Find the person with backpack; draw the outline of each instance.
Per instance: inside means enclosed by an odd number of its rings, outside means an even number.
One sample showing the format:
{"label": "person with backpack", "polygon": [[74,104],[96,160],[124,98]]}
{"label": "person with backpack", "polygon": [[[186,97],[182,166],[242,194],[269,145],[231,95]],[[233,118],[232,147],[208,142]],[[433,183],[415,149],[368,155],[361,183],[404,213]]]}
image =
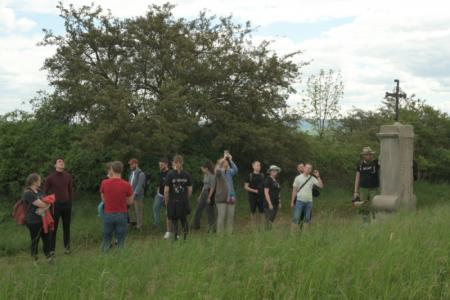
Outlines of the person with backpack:
{"label": "person with backpack", "polygon": [[372,201],[375,195],[377,195],[379,191],[379,187],[380,183],[379,176],[380,165],[378,160],[373,158],[375,153],[370,147],[364,147],[361,153],[361,158],[356,167],[355,186],[354,192],[353,205],[358,208],[359,213],[362,215],[364,225],[371,223],[371,217],[375,219],[375,211],[372,207]]}
{"label": "person with backpack", "polygon": [[119,161],[115,161],[109,165],[110,169],[110,178],[103,180],[100,187],[101,198],[104,204],[104,209],[103,222],[104,226],[103,233],[102,251],[105,252],[109,251],[114,235],[117,242],[117,248],[121,250],[124,246],[128,230],[128,205],[132,205],[134,200],[134,194],[131,185],[126,181],[122,179],[123,167],[123,163]]}
{"label": "person with backpack", "polygon": [[254,161],[252,164],[252,171],[245,182],[244,189],[248,192],[248,196],[250,208],[250,213],[252,225],[257,223],[257,213],[256,215],[257,209],[260,214],[264,214],[264,204],[265,200],[264,191],[264,174],[261,173],[261,163],[258,161]]}
{"label": "person with backpack", "polygon": [[179,239],[178,232],[178,223],[181,223],[184,235],[184,240],[186,240],[189,228],[187,217],[191,212],[189,200],[193,192],[191,175],[183,170],[184,158],[180,155],[176,155],[173,159],[173,169],[167,175],[164,192],[164,197],[167,210],[167,215],[171,222],[175,241]]}
{"label": "person with backpack", "polygon": [[[161,208],[165,207],[164,194],[165,184],[167,176],[170,170],[169,167],[169,161],[165,156],[159,160],[159,170],[160,170],[158,182],[157,191],[154,199],[153,210],[153,215],[154,225],[156,228],[160,228],[161,218]],[[171,235],[171,224],[169,219],[166,214],[166,231],[163,239],[169,239]]]}
{"label": "person with backpack", "polygon": [[73,180],[71,175],[65,169],[65,162],[63,158],[57,158],[55,162],[55,172],[48,176],[45,181],[44,192],[46,195],[55,194],[56,200],[53,209],[53,213],[55,225],[54,236],[52,239],[52,251],[55,251],[56,247],[57,233],[60,218],[62,220],[63,232],[63,237],[65,254],[71,254],[70,234],[71,230],[70,231],[72,212],[73,190]]}
{"label": "person with backpack", "polygon": [[265,209],[266,223],[266,227],[269,231],[271,229],[276,217],[278,211],[281,207],[281,203],[280,198],[281,187],[277,179],[278,174],[281,172],[281,168],[275,165],[271,165],[267,172],[270,175],[264,180]]}
{"label": "person with backpack", "polygon": [[129,182],[132,187],[134,196],[134,204],[129,207],[129,212],[130,224],[132,228],[136,228],[137,230],[141,230],[143,226],[144,206],[144,199],[145,195],[144,191],[146,180],[146,175],[139,167],[139,163],[137,159],[133,158],[134,159],[129,160],[129,165],[131,172],[129,176]]}
{"label": "person with backpack", "polygon": [[31,256],[36,262],[38,259],[38,244],[41,239],[43,243],[43,251],[49,263],[54,263],[54,255],[52,239],[54,233],[50,231],[46,233],[43,227],[43,220],[42,216],[44,215],[46,210],[50,209],[50,205],[46,203],[42,200],[43,195],[40,190],[41,184],[41,179],[40,175],[34,173],[27,176],[24,192],[21,199],[26,208],[25,223],[30,233],[31,243]]}
{"label": "person with backpack", "polygon": [[214,190],[215,196],[215,201],[218,213],[217,222],[217,233],[222,234],[226,231],[229,235],[233,232],[236,196],[234,187],[233,178],[238,173],[238,169],[235,163],[233,162],[232,157],[228,151],[224,151],[224,157],[218,161],[216,168],[216,186]]}
{"label": "person with backpack", "polygon": [[203,210],[206,209],[207,216],[208,220],[208,232],[210,233],[214,232],[215,218],[214,201],[212,201],[213,191],[215,184],[214,165],[209,159],[201,166],[201,170],[203,174],[203,187],[199,197],[197,201],[197,205],[194,216],[194,221],[192,227],[195,231],[196,230],[200,229],[200,223]]}
{"label": "person with backpack", "polygon": [[313,191],[315,186],[322,188],[324,186],[321,178],[320,177],[320,173],[317,169],[312,172],[312,165],[308,162],[304,167],[303,173],[297,176],[294,181],[293,186],[291,200],[291,208],[293,208],[293,215],[292,224],[295,229],[300,222],[301,217],[303,217],[303,221],[307,229],[310,226],[312,217],[313,195]]}

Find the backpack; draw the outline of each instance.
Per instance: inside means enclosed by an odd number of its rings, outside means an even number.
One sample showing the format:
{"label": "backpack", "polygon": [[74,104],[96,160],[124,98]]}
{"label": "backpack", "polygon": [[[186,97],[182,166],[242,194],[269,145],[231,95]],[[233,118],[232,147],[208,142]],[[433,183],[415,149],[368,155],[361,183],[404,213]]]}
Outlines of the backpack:
{"label": "backpack", "polygon": [[26,221],[26,214],[28,209],[28,205],[22,200],[18,200],[14,205],[12,215],[16,223],[20,225],[25,225]]}

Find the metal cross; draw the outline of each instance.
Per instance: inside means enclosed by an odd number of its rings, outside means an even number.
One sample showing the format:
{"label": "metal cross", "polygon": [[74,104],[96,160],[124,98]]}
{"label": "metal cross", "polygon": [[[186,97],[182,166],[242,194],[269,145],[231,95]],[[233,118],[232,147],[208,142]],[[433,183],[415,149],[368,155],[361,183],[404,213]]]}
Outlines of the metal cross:
{"label": "metal cross", "polygon": [[399,120],[399,99],[402,98],[406,98],[406,94],[404,93],[400,93],[399,82],[398,78],[393,81],[396,82],[396,89],[395,93],[388,93],[387,91],[385,97],[395,97],[396,101],[395,106],[395,121],[398,122]]}

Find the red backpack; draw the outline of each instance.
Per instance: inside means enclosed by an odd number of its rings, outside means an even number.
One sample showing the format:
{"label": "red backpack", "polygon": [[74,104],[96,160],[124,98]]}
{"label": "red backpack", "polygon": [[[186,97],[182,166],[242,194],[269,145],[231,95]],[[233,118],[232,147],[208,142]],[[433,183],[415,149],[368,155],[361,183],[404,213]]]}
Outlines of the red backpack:
{"label": "red backpack", "polygon": [[20,225],[25,225],[26,221],[26,214],[28,207],[28,206],[24,201],[20,200],[14,204],[12,215],[16,223]]}

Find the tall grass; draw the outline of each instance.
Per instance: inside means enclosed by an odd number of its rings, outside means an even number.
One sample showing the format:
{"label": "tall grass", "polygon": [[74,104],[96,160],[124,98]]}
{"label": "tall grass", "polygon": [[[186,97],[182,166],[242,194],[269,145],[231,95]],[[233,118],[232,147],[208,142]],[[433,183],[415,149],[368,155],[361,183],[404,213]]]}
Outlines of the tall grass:
{"label": "tall grass", "polygon": [[[308,232],[290,232],[288,223],[289,217],[287,204],[283,209],[281,220],[272,231],[252,230],[247,227],[233,235],[221,237],[214,235],[194,234],[187,241],[171,242],[163,241],[160,236],[152,233],[131,236],[124,251],[101,255],[98,249],[101,232],[100,223],[85,202],[86,211],[78,210],[74,222],[74,232],[78,250],[71,256],[58,256],[56,265],[48,265],[43,262],[34,267],[24,249],[14,255],[0,259],[0,299],[284,299],[450,299],[450,213],[449,186],[422,183],[417,186],[419,209],[416,213],[400,212],[394,215],[381,215],[373,225],[364,227],[357,216],[348,208],[349,200],[347,191],[338,189],[326,191],[315,203],[315,224]],[[14,237],[22,239],[22,229],[3,223],[1,230],[6,240],[14,241]],[[244,225],[242,219],[247,215],[247,205],[243,200],[239,208],[238,223]],[[14,246],[28,246],[27,235],[23,242]]]}

